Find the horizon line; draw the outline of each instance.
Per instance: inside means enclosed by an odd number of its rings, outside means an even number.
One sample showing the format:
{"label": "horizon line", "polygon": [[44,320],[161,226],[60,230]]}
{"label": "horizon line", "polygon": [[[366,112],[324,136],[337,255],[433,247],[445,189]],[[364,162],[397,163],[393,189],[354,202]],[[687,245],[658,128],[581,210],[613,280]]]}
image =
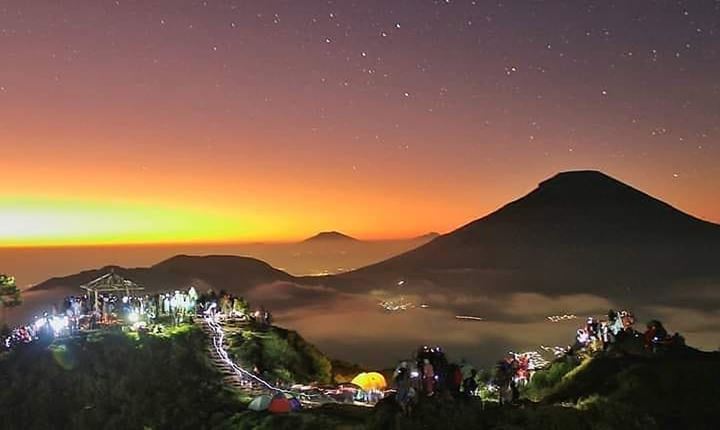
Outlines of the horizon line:
{"label": "horizon line", "polygon": [[[23,249],[46,249],[69,248],[96,248],[115,247],[119,248],[128,247],[158,247],[181,246],[241,246],[264,245],[299,245],[323,232],[320,232],[313,235],[299,239],[276,240],[278,239],[241,241],[231,239],[226,241],[222,240],[174,241],[140,242],[90,242],[86,243],[70,242],[66,243],[12,244],[4,244],[0,243],[0,250]],[[365,239],[350,235],[345,235],[353,239],[359,242],[369,243],[380,242],[409,241],[419,239],[423,237],[434,233],[443,234],[432,231],[411,236],[375,238],[369,238]]]}

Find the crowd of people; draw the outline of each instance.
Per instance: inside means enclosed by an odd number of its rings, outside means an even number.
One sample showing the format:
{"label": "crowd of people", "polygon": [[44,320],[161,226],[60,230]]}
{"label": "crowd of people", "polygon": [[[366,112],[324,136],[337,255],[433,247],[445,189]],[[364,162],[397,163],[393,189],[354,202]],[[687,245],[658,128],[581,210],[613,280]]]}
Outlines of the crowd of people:
{"label": "crowd of people", "polygon": [[659,320],[652,320],[646,324],[645,332],[640,332],[635,327],[636,320],[633,313],[629,311],[617,311],[610,309],[606,319],[598,320],[592,317],[588,317],[584,326],[577,330],[575,344],[568,349],[568,353],[575,353],[583,351],[595,352],[599,350],[605,351],[612,349],[614,345],[627,339],[641,339],[645,350],[651,352],[657,352],[675,346],[684,345],[684,339],[677,333],[670,336]]}
{"label": "crowd of people", "polygon": [[223,290],[218,294],[214,290],[210,290],[207,294],[200,295],[197,301],[198,314],[203,314],[217,316],[221,316],[224,318],[235,318],[245,320],[249,320],[259,324],[268,326],[272,324],[272,314],[262,306],[258,309],[254,311],[250,311],[250,306],[246,299],[242,297],[233,295]]}
{"label": "crowd of people", "polygon": [[470,367],[448,362],[446,355],[442,348],[438,346],[422,346],[416,352],[415,359],[400,362],[394,373],[393,383],[396,391],[395,398],[404,413],[409,414],[420,396],[432,397],[441,392],[446,392],[457,398],[476,396],[478,387],[477,376],[477,370]]}
{"label": "crowd of people", "polygon": [[21,344],[27,344],[39,339],[49,339],[70,333],[71,327],[68,317],[62,314],[50,313],[45,312],[43,316],[35,319],[33,324],[17,327],[3,334],[2,347],[9,349]]}
{"label": "crowd of people", "polygon": [[571,348],[572,351],[577,351],[588,348],[593,351],[601,350],[607,350],[613,344],[621,340],[627,336],[635,336],[634,326],[635,322],[635,317],[633,313],[625,310],[621,311],[610,310],[607,315],[607,319],[598,320],[593,317],[588,317],[583,327],[577,329],[575,343]]}
{"label": "crowd of people", "polygon": [[[599,319],[588,317],[585,321],[584,325],[576,330],[575,342],[566,348],[556,347],[544,347],[545,351],[552,351],[556,357],[566,356],[584,358],[601,351],[612,351],[616,345],[621,343],[626,344],[628,340],[635,341],[636,345],[641,343],[644,350],[649,353],[656,353],[677,346],[684,345],[684,339],[677,332],[671,337],[659,320],[653,320],[647,323],[645,332],[641,332],[635,329],[636,318],[632,312],[624,310],[616,311],[611,309],[607,314],[607,318]],[[500,403],[517,403],[519,399],[519,389],[530,381],[535,371],[543,368],[550,363],[542,359],[536,351],[522,354],[516,354],[512,353],[502,360],[498,362],[495,370],[494,385],[498,390]]]}
{"label": "crowd of people", "polygon": [[50,339],[61,336],[73,334],[83,330],[91,330],[114,325],[127,326],[134,330],[145,331],[151,326],[158,327],[162,324],[178,325],[189,321],[196,315],[211,313],[225,317],[242,318],[255,321],[260,324],[270,325],[272,321],[271,313],[263,308],[251,313],[247,302],[241,297],[234,296],[224,291],[217,295],[213,290],[200,296],[192,286],[187,291],[183,290],[153,294],[140,295],[107,293],[89,294],[65,297],[59,306],[53,306],[51,310],[34,319],[33,323],[10,329],[0,335],[0,344],[5,350],[46,337]]}
{"label": "crowd of people", "polygon": [[[63,302],[63,306],[59,313],[68,317],[70,332],[74,332],[80,329],[93,329],[116,324],[126,324],[132,326],[136,329],[155,321],[163,321],[175,325],[184,322],[195,313],[195,309],[198,296],[193,287],[186,291],[177,290],[171,292],[148,295],[122,295],[110,293],[102,293],[97,295],[97,299],[93,299],[87,295],[67,297]],[[57,310],[53,308],[53,313],[58,314]]]}
{"label": "crowd of people", "polygon": [[[643,333],[635,328],[636,318],[632,312],[624,310],[620,311],[610,310],[605,318],[588,317],[582,326],[576,330],[574,343],[566,347],[543,347],[544,351],[553,353],[556,358],[569,356],[581,359],[603,351],[612,351],[621,344],[632,344],[636,352],[657,353],[675,347],[684,345],[684,339],[677,333],[670,335],[659,320],[651,320],[647,324]],[[439,347],[424,346],[418,349],[415,359],[401,362],[394,372],[395,399],[404,413],[408,414],[421,396],[431,397],[440,392],[447,392],[460,397],[469,397],[478,394],[480,383],[477,370],[449,363],[443,350]],[[486,382],[488,391],[497,393],[500,404],[518,404],[522,387],[530,382],[535,372],[548,367],[551,363],[535,350],[522,353],[510,353],[497,363],[491,377]]]}
{"label": "crowd of people", "polygon": [[10,349],[15,346],[21,344],[29,343],[36,339],[37,335],[34,326],[30,325],[17,327],[11,330],[5,334],[3,342],[3,347],[6,349]]}

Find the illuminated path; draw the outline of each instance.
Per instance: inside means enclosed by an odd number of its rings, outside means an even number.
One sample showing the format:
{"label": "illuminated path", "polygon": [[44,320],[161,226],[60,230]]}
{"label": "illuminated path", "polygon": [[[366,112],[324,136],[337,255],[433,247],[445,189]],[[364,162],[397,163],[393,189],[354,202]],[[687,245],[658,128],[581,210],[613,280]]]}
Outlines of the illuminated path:
{"label": "illuminated path", "polygon": [[284,392],[284,390],[278,388],[249,371],[239,366],[229,357],[224,345],[225,341],[225,333],[220,323],[210,316],[203,316],[202,321],[206,333],[210,335],[212,342],[210,349],[212,358],[215,363],[224,373],[229,375],[228,382],[236,388],[246,391],[261,393],[274,394],[278,392]]}
{"label": "illuminated path", "polygon": [[319,406],[320,402],[310,401],[305,395],[288,391],[275,386],[237,364],[229,357],[224,345],[225,339],[225,333],[221,324],[216,319],[211,316],[205,316],[201,319],[203,331],[211,337],[212,343],[210,347],[211,357],[216,365],[226,376],[225,381],[234,388],[255,395],[266,394],[271,395],[282,393],[290,394],[300,400],[305,407]]}

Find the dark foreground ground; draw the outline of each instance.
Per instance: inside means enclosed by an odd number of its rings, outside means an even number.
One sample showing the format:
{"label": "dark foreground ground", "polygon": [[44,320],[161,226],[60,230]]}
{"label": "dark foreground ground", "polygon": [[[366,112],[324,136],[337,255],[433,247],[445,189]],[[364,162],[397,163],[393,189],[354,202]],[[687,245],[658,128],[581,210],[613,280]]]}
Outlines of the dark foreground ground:
{"label": "dark foreground ground", "polygon": [[431,398],[421,398],[410,416],[403,415],[391,396],[372,409],[342,405],[332,405],[287,415],[273,415],[248,411],[242,398],[225,388],[204,352],[205,339],[197,329],[189,326],[157,336],[138,336],[117,331],[97,333],[47,344],[37,342],[0,355],[0,428],[5,429],[285,429],[554,429],[717,429],[716,418],[720,402],[720,357],[718,353],[703,353],[687,347],[656,354],[618,352],[598,355],[581,363],[558,360],[547,370],[536,374],[517,406],[501,406],[489,399],[460,399],[443,392]]}

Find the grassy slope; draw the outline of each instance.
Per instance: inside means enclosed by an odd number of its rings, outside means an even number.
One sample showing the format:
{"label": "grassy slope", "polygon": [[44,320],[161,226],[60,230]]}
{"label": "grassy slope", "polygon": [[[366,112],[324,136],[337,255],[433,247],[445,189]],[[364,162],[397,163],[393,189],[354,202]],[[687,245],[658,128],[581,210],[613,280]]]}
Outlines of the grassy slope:
{"label": "grassy slope", "polygon": [[600,355],[576,367],[558,363],[549,370],[537,373],[535,385],[526,392],[538,398],[538,402],[526,401],[519,407],[499,407],[495,404],[482,405],[476,401],[463,401],[440,395],[430,399],[422,399],[411,418],[403,418],[392,400],[383,401],[375,410],[369,424],[370,429],[415,429],[419,428],[466,429],[587,429],[591,430],[630,429],[716,429],[716,419],[720,398],[720,355],[716,353],[703,353],[688,348],[669,353],[649,356],[636,355],[614,356]]}
{"label": "grassy slope", "polygon": [[688,349],[657,356],[598,357],[589,361],[576,371],[572,372],[550,391],[543,401],[547,403],[572,402],[577,404],[579,409],[595,420],[633,428],[704,428],[716,419],[717,409],[720,404],[720,356],[716,353],[703,353]]}
{"label": "grassy slope", "polygon": [[[363,428],[368,409],[338,405],[332,405],[291,415],[277,416],[245,410],[243,399],[222,387],[220,376],[206,357],[204,335],[195,326],[183,326],[158,336],[127,334],[118,330],[98,332],[49,344],[36,343],[24,346],[0,357],[0,429],[81,429],[92,428],[115,429],[252,429],[259,428],[276,429]],[[325,382],[330,379],[330,362],[315,348],[294,332],[272,327],[252,334],[266,360],[307,379],[319,379]]]}
{"label": "grassy slope", "polygon": [[150,336],[132,337],[118,331],[98,333],[55,342],[51,345],[36,343],[15,350],[0,359],[0,429],[22,429],[102,428],[106,429],[179,428],[211,428],[240,407],[231,394],[222,388],[219,376],[209,363],[204,352],[204,336],[193,326],[162,337]]}
{"label": "grassy slope", "polygon": [[248,326],[247,328],[230,336],[230,354],[246,366],[257,366],[268,379],[272,381],[298,382],[305,383],[310,382],[329,383],[332,378],[332,366],[330,360],[313,345],[307,342],[296,332],[273,326],[269,327]]}

